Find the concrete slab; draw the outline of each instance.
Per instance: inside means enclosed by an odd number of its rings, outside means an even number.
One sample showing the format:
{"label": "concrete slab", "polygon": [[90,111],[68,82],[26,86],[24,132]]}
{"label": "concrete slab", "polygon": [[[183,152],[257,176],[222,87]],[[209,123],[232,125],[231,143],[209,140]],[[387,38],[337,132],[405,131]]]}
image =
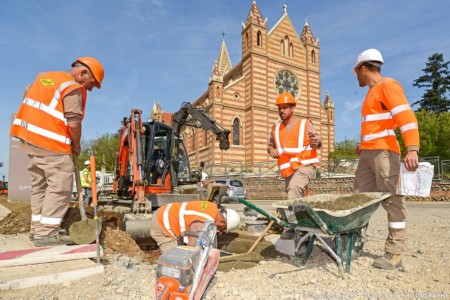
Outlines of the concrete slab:
{"label": "concrete slab", "polygon": [[289,240],[284,240],[280,239],[280,235],[278,234],[269,234],[264,237],[265,240],[270,242],[275,245],[276,250],[280,252],[290,256],[294,256],[295,248],[295,244],[293,239]]}
{"label": "concrete slab", "polygon": [[4,206],[0,204],[0,220],[1,220],[7,216],[10,212],[10,210],[5,207]]}
{"label": "concrete slab", "polygon": [[90,276],[103,273],[104,271],[104,266],[96,263],[88,259],[78,260],[30,265],[26,266],[6,267],[0,268],[0,290],[19,289],[27,288],[40,285],[59,284],[65,282],[78,280]]}
{"label": "concrete slab", "polygon": [[[75,259],[73,260],[35,264],[19,266],[0,267],[0,290],[19,289],[40,285],[57,284],[65,282],[74,281],[86,277],[102,273],[104,272],[104,266],[89,259]],[[37,249],[32,241],[29,241],[28,234],[22,233],[13,235],[0,235],[0,254],[4,254],[11,251],[30,250]],[[5,207],[0,204],[0,219],[2,219],[11,212]]]}

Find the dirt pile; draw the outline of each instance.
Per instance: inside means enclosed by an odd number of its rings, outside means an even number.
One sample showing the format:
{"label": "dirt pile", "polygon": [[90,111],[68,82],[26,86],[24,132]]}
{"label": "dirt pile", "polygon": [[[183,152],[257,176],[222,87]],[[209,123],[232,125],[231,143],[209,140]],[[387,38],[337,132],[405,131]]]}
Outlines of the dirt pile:
{"label": "dirt pile", "polygon": [[371,201],[375,198],[365,195],[358,194],[354,194],[354,195],[339,197],[331,201],[320,201],[308,202],[309,206],[313,208],[320,209],[324,209],[332,211],[348,210],[357,207],[362,206]]}
{"label": "dirt pile", "polygon": [[28,232],[30,228],[31,218],[31,209],[29,204],[24,202],[8,202],[6,198],[0,199],[0,204],[2,205],[11,211],[4,219],[0,220],[0,234],[9,234],[24,233]]}

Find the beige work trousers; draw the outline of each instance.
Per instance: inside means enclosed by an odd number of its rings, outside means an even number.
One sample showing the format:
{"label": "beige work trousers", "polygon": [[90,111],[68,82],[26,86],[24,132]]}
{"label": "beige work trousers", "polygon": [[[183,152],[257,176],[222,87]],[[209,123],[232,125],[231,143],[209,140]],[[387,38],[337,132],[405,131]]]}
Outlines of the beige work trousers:
{"label": "beige work trousers", "polygon": [[31,174],[31,204],[32,220],[30,228],[30,232],[34,234],[35,239],[48,238],[59,234],[60,225],[68,209],[70,203],[73,184],[73,178],[74,166],[70,155],[39,156],[33,155],[29,155],[29,162],[28,169]]}
{"label": "beige work trousers", "polygon": [[161,208],[159,208],[155,213],[154,211],[151,221],[150,230],[150,234],[153,239],[157,244],[161,252],[163,253],[177,246],[178,244],[177,240],[171,237],[166,236],[162,230],[159,224],[157,216],[158,212]]}
{"label": "beige work trousers", "polygon": [[296,199],[301,198],[305,196],[305,191],[307,186],[311,180],[314,174],[314,166],[302,166],[296,170],[293,175],[289,176],[290,177],[285,178],[285,184],[288,200]]}
{"label": "beige work trousers", "polygon": [[394,195],[383,201],[382,204],[387,213],[388,223],[388,235],[385,245],[385,251],[394,254],[401,254],[404,248],[406,233],[406,202],[405,197],[396,194],[396,186],[398,181],[400,170],[400,156],[396,153],[386,150],[362,150],[360,154],[358,165],[355,175],[354,188],[356,193],[361,192],[389,192]]}

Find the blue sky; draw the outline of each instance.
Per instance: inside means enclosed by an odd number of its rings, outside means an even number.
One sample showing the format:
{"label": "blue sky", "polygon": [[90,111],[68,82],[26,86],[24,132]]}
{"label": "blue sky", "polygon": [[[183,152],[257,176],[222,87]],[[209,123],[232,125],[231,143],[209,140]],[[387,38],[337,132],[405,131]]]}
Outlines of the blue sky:
{"label": "blue sky", "polygon": [[[90,55],[99,59],[105,67],[105,77],[102,88],[89,93],[86,115],[83,125],[83,139],[92,139],[104,133],[113,133],[119,129],[122,117],[129,115],[131,108],[140,108],[147,117],[155,101],[159,99],[164,111],[177,111],[182,102],[195,100],[206,90],[212,67],[218,54],[223,32],[233,67],[241,60],[241,23],[245,22],[253,0],[79,0],[75,1],[55,0],[2,0],[0,12],[0,79],[3,84],[0,90],[0,161],[6,164],[0,170],[0,176],[8,174],[9,128],[10,114],[17,111],[20,104],[24,87],[32,82],[37,72],[70,69],[70,64],[77,57]],[[359,88],[355,77],[350,71],[357,54],[368,48],[378,48],[383,54],[385,61],[382,71],[383,75],[395,78],[403,85],[410,104],[420,98],[424,91],[412,86],[412,82],[422,75],[428,57],[436,52],[444,54],[444,60],[450,60],[450,0],[383,0],[375,1],[353,0],[343,1],[327,0],[318,1],[308,0],[256,0],[263,18],[268,18],[269,28],[273,27],[283,14],[283,4],[287,4],[287,13],[300,34],[307,18],[313,34],[320,40],[321,70],[321,91],[322,103],[327,90],[335,104],[336,140],[358,138],[360,106],[368,88]]]}

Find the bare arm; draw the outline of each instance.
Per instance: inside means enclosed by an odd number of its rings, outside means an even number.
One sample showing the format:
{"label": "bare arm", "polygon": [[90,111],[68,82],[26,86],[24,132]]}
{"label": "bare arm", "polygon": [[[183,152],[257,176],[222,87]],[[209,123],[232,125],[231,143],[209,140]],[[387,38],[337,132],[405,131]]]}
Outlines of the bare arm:
{"label": "bare arm", "polygon": [[309,121],[308,128],[308,135],[310,142],[310,146],[313,148],[321,148],[322,144],[320,136],[316,131],[311,121]]}

